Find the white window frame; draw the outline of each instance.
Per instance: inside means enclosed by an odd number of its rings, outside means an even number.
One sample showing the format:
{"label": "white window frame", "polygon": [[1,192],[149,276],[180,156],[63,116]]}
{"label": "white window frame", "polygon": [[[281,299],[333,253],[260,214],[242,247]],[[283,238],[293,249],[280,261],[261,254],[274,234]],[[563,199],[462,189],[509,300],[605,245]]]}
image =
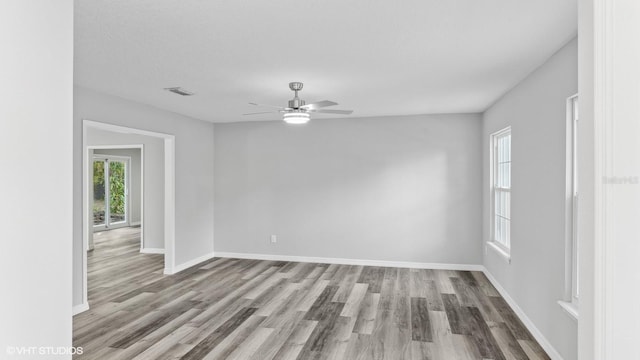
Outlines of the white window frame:
{"label": "white window frame", "polygon": [[[497,151],[498,142],[497,140],[505,136],[511,136],[511,128],[510,126],[492,134],[491,133],[490,140],[490,219],[490,237],[487,243],[488,246],[496,251],[500,255],[505,258],[506,261],[510,263],[511,259],[510,253],[511,249],[511,233],[508,234],[508,244],[504,244],[495,239],[496,234],[495,221],[495,207],[496,191],[511,193],[511,168],[509,174],[510,184],[509,188],[497,188],[496,182],[498,169],[497,158]],[[512,221],[511,210],[509,213],[509,224]],[[511,208],[511,204],[509,204],[509,208]]]}
{"label": "white window frame", "polygon": [[566,99],[566,105],[567,122],[566,131],[566,166],[565,229],[565,292],[564,299],[558,302],[571,317],[578,320],[579,298],[579,262],[578,253],[579,249],[578,234],[578,226],[577,222],[578,216],[578,205],[579,197],[578,188],[577,137],[577,128],[579,123],[578,100],[578,93]]}

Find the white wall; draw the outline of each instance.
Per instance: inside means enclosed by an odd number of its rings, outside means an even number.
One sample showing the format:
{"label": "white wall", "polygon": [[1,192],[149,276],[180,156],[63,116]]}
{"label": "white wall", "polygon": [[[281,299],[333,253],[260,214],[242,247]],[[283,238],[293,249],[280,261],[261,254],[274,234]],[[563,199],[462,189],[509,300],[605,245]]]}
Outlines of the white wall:
{"label": "white wall", "polygon": [[141,186],[142,178],[142,170],[141,153],[140,149],[94,149],[94,154],[118,156],[130,157],[129,190],[129,212],[128,216],[131,224],[135,224],[141,222],[142,190]]}
{"label": "white wall", "polygon": [[[216,252],[231,252],[356,259],[459,264],[481,264],[481,118],[479,114],[462,115],[435,115],[342,119],[315,119],[303,126],[292,126],[280,121],[215,124],[215,222]],[[272,233],[278,236],[278,242],[272,245],[268,239]]]}
{"label": "white wall", "polygon": [[74,139],[74,192],[73,196],[74,222],[74,267],[73,271],[74,287],[74,304],[81,304],[83,291],[82,286],[82,120],[85,119],[157,132],[175,135],[175,160],[176,172],[175,176],[176,218],[175,262],[177,266],[200,257],[211,255],[213,251],[213,159],[214,155],[213,142],[213,124],[180,115],[76,86],[74,90]]}
{"label": "white wall", "polygon": [[565,250],[566,122],[566,99],[577,92],[577,39],[574,39],[528,77],[485,112],[483,121],[484,215],[484,241],[489,240],[489,142],[490,134],[508,126],[512,126],[512,187],[511,264],[507,263],[493,248],[487,247],[484,259],[485,266],[511,296],[565,360],[577,359],[577,325],[556,303],[564,297]]}
{"label": "white wall", "polygon": [[[142,144],[144,147],[144,198],[145,202],[144,217],[144,248],[161,249],[165,248],[164,222],[164,140],[159,138],[134,134],[127,134],[92,128],[87,128],[87,145],[121,145]],[[95,150],[94,153],[96,153],[101,150]]]}
{"label": "white wall", "polygon": [[[21,356],[7,354],[8,346],[42,346],[65,347],[71,346],[71,287],[72,151],[73,0],[0,1],[0,42],[3,50],[0,59],[0,166],[0,198],[3,204],[0,211],[0,358],[45,358],[41,355]],[[60,356],[59,359],[71,359],[71,356]]]}

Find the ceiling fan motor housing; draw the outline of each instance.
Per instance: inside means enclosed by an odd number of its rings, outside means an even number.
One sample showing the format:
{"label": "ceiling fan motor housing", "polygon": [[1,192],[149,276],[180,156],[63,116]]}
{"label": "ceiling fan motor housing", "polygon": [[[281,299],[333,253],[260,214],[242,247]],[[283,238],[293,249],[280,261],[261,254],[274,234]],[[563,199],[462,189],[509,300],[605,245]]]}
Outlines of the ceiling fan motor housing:
{"label": "ceiling fan motor housing", "polygon": [[290,108],[297,109],[300,107],[305,105],[305,101],[298,98],[298,91],[301,91],[303,87],[303,83],[301,82],[290,82],[289,85],[290,89],[295,92],[295,95],[293,99],[288,101],[288,105]]}
{"label": "ceiling fan motor housing", "polygon": [[293,99],[288,101],[288,104],[289,108],[297,109],[304,105],[305,105],[305,101],[300,99],[297,97],[296,97]]}

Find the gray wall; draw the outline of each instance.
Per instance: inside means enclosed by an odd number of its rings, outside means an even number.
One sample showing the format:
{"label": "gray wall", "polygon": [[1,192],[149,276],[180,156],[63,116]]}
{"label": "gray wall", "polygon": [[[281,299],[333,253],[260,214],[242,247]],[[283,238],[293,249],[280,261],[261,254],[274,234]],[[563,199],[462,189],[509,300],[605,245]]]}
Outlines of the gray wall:
{"label": "gray wall", "polygon": [[213,124],[180,115],[76,86],[74,90],[74,173],[74,191],[73,204],[74,214],[73,231],[74,254],[73,271],[74,289],[73,293],[74,304],[81,304],[83,291],[82,286],[82,120],[85,119],[175,135],[176,159],[175,189],[176,201],[176,222],[175,263],[179,265],[209,254],[213,253],[213,159],[214,155],[213,140]]}
{"label": "gray wall", "polygon": [[[0,42],[2,49],[0,60],[0,163],[0,198],[3,202],[0,211],[0,357],[4,359],[25,359],[46,358],[36,354],[11,357],[7,346],[30,347],[47,346],[69,348],[72,344],[71,273],[72,165],[70,161],[72,154],[73,1],[32,0],[28,1],[0,1]],[[71,359],[71,355],[61,355],[57,359]]]}
{"label": "gray wall", "polygon": [[93,154],[120,156],[130,157],[129,192],[129,220],[130,224],[141,223],[142,190],[141,185],[142,180],[141,155],[140,149],[96,149]]}
{"label": "gray wall", "polygon": [[[164,140],[156,137],[146,136],[134,134],[127,134],[108,131],[92,128],[87,128],[87,145],[131,145],[142,144],[144,147],[144,198],[145,202],[144,215],[144,232],[143,247],[147,249],[164,249],[165,245],[164,228]],[[110,150],[111,153],[119,150]],[[96,153],[102,150],[95,150]],[[138,179],[138,189],[139,187],[139,177]]]}
{"label": "gray wall", "polygon": [[577,92],[577,40],[574,39],[532,74],[485,112],[483,121],[484,177],[484,241],[489,240],[489,142],[490,134],[510,125],[512,129],[512,188],[511,265],[490,248],[485,251],[484,264],[544,335],[566,360],[577,359],[577,325],[556,303],[564,297],[565,252],[566,120],[566,99]]}
{"label": "gray wall", "polygon": [[[481,248],[481,116],[476,114],[465,115],[436,115],[345,119],[315,119],[305,126],[290,126],[281,121],[222,124],[215,124],[215,224],[216,252],[230,252],[340,258],[458,264],[481,264]],[[268,239],[272,233],[278,236],[278,242],[272,245]]]}

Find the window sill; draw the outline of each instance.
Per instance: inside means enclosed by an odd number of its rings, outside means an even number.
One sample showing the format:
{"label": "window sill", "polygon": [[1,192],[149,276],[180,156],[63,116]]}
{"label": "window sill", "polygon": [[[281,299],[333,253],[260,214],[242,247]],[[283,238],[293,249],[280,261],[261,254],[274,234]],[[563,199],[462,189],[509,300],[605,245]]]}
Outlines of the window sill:
{"label": "window sill", "polygon": [[509,264],[511,264],[511,259],[510,254],[498,245],[491,241],[489,241],[486,243],[488,247],[492,249],[499,255]]}
{"label": "window sill", "polygon": [[579,316],[578,309],[576,305],[570,302],[562,301],[558,301],[558,303],[562,308],[570,317],[576,321],[578,321],[579,320]]}

